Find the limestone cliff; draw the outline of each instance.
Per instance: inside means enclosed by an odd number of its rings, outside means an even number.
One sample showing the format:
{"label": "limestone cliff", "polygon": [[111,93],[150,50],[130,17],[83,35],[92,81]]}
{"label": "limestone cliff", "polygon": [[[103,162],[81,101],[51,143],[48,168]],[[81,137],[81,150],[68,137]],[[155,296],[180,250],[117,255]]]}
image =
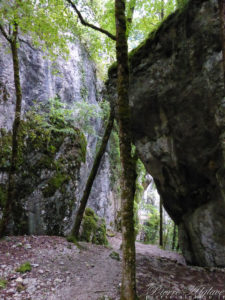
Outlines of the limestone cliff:
{"label": "limestone cliff", "polygon": [[[46,138],[46,132],[39,132],[33,127],[33,138],[26,134],[23,150],[21,157],[23,161],[20,165],[17,181],[17,204],[14,210],[14,215],[11,224],[11,232],[19,234],[64,234],[68,232],[91,167],[96,148],[97,141],[102,129],[102,120],[97,117],[92,119],[90,124],[94,132],[86,134],[87,143],[86,160],[83,156],[85,151],[85,139],[76,128],[74,135],[56,134],[50,134],[48,142]],[[59,57],[57,61],[51,62],[41,51],[34,49],[25,43],[21,43],[19,50],[20,66],[20,73],[22,85],[23,101],[23,117],[35,103],[45,105],[50,98],[59,97],[62,102],[72,109],[75,102],[80,101],[85,101],[98,107],[98,85],[93,62],[89,58],[88,54],[78,41],[70,46],[70,58],[66,61]],[[8,132],[12,127],[12,122],[14,117],[15,97],[13,78],[12,59],[7,44],[1,40],[0,57],[0,126],[1,130],[0,141],[1,145],[0,158],[0,204],[4,201],[7,178],[7,165],[9,161],[5,156],[6,151],[10,152],[10,136]],[[99,173],[104,172],[103,176],[97,176],[89,202],[100,217],[105,217],[108,224],[114,221],[111,206],[113,202],[108,201],[111,194],[109,178],[110,174],[108,157],[106,154]],[[24,122],[25,126],[29,127],[31,123]]]}
{"label": "limestone cliff", "polygon": [[[217,1],[211,0],[191,0],[187,6],[181,11],[176,12],[165,20],[158,30],[152,33],[147,40],[130,54],[130,101],[133,138],[141,158],[148,172],[153,176],[165,207],[167,211],[179,226],[179,232],[180,246],[186,259],[190,263],[205,266],[225,266],[225,142],[225,108],[219,14]],[[115,94],[115,84],[116,72],[114,66],[109,71],[108,89],[111,95]]]}

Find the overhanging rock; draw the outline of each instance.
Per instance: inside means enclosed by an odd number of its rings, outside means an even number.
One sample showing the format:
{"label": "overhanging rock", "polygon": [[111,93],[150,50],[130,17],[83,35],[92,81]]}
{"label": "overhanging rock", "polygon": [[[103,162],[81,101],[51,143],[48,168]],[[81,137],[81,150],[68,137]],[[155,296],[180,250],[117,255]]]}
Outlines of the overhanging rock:
{"label": "overhanging rock", "polygon": [[[149,173],[153,176],[166,209],[175,222],[179,225],[179,244],[188,263],[204,266],[225,266],[225,108],[219,14],[217,1],[192,0],[183,11],[177,11],[172,15],[137,49],[130,54],[130,101],[133,139],[143,162]],[[116,69],[112,67],[109,72],[109,78],[108,87],[111,94],[115,94]]]}

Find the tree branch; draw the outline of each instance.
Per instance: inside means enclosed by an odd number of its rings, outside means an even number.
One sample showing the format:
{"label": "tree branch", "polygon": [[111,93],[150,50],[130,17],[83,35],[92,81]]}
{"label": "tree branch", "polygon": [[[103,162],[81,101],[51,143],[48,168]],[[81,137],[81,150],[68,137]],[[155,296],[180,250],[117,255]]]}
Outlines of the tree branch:
{"label": "tree branch", "polygon": [[0,24],[0,30],[2,33],[2,34],[9,43],[11,43],[11,39],[7,34],[3,26]]}
{"label": "tree branch", "polygon": [[21,38],[19,38],[19,41],[27,45],[34,51],[39,51],[39,49],[33,47],[28,41],[24,40]]}
{"label": "tree branch", "polygon": [[98,27],[85,21],[82,15],[78,9],[77,8],[75,4],[70,0],[66,0],[71,6],[74,9],[78,16],[81,23],[85,26],[89,27],[102,33],[106,35],[110,38],[115,41],[116,40],[116,36],[115,36],[108,31]]}

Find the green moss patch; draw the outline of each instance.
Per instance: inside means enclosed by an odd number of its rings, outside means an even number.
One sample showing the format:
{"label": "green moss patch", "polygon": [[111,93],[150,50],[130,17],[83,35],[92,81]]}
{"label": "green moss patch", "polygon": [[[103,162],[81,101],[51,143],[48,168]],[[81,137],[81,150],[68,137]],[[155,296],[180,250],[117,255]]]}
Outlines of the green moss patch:
{"label": "green moss patch", "polygon": [[105,221],[104,219],[100,219],[91,208],[87,207],[85,211],[82,223],[81,241],[82,240],[87,242],[91,242],[95,244],[102,245],[108,245],[108,242],[106,234],[106,226]]}
{"label": "green moss patch", "polygon": [[45,198],[53,196],[57,190],[61,188],[64,183],[68,183],[69,179],[69,177],[67,175],[59,173],[57,173],[54,177],[50,178],[48,182],[46,187],[42,191]]}
{"label": "green moss patch", "polygon": [[31,266],[30,262],[25,262],[24,264],[20,265],[21,266],[17,268],[16,271],[16,272],[23,273],[30,272],[32,270],[32,266]]}

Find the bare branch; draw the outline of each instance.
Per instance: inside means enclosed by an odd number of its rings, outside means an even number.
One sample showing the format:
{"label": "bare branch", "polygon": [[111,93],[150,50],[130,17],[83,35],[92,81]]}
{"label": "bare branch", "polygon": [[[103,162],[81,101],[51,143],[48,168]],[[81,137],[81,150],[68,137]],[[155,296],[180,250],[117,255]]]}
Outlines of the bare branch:
{"label": "bare branch", "polygon": [[6,32],[3,26],[0,24],[0,30],[2,33],[2,34],[9,43],[11,43],[11,38],[10,37]]}
{"label": "bare branch", "polygon": [[21,38],[19,38],[19,41],[27,45],[33,50],[35,51],[39,51],[39,49],[33,47],[28,41],[24,40]]}
{"label": "bare branch", "polygon": [[74,9],[78,16],[81,23],[85,26],[89,27],[102,33],[106,35],[111,38],[111,39],[115,41],[116,40],[116,36],[115,36],[106,30],[103,29],[96,26],[85,21],[81,13],[80,12],[77,8],[75,4],[70,0],[66,0],[71,6]]}

